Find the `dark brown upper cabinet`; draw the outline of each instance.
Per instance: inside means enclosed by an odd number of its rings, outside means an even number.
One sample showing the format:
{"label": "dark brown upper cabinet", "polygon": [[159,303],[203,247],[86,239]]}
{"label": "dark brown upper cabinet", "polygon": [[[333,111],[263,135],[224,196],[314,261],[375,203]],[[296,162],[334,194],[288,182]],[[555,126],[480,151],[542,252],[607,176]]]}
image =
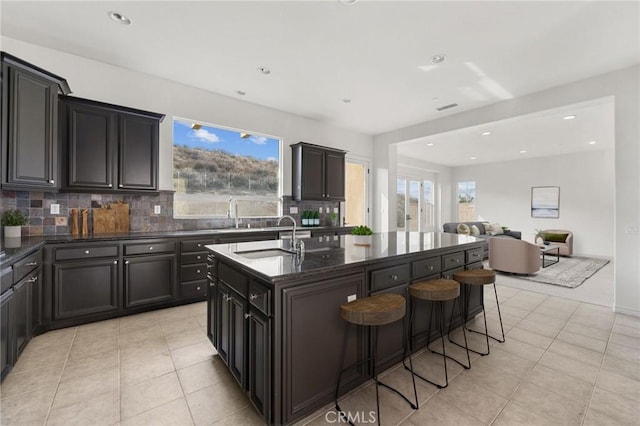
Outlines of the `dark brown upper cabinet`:
{"label": "dark brown upper cabinet", "polygon": [[63,181],[62,186],[64,190],[83,192],[146,192],[158,190],[158,168],[159,124],[165,115],[73,97],[61,96],[59,100],[59,120],[60,136],[63,148]]}
{"label": "dark brown upper cabinet", "polygon": [[11,190],[23,190],[56,191],[58,187],[58,157],[57,112],[58,93],[67,94],[71,92],[66,80],[56,75],[4,52],[0,52],[2,65],[1,84],[2,156],[0,164],[2,189]]}
{"label": "dark brown upper cabinet", "polygon": [[291,146],[292,150],[292,198],[297,201],[304,200],[322,200],[345,201],[345,159],[346,151],[339,150],[306,143],[300,142]]}

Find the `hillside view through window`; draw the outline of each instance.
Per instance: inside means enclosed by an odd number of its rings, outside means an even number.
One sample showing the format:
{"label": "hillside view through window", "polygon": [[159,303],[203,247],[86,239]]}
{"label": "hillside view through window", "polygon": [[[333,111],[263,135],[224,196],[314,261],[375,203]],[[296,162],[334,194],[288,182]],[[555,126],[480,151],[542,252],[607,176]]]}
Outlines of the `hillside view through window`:
{"label": "hillside view through window", "polygon": [[173,156],[174,216],[183,218],[230,217],[262,217],[279,216],[281,211],[280,194],[281,177],[280,164],[281,140],[274,138],[247,132],[222,128],[182,119],[174,119],[173,132]]}

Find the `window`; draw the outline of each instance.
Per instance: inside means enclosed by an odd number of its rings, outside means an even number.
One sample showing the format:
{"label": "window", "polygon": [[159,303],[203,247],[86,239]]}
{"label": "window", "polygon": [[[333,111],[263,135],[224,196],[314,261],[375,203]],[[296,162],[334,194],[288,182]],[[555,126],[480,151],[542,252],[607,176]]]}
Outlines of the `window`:
{"label": "window", "polygon": [[279,216],[281,212],[281,140],[275,138],[248,132],[223,128],[181,119],[174,119],[173,132],[173,155],[174,217],[186,218],[235,217],[264,217]]}
{"label": "window", "polygon": [[427,232],[434,231],[434,213],[435,209],[434,200],[434,181],[422,178],[398,177],[397,182],[397,231],[410,231]]}
{"label": "window", "polygon": [[476,197],[476,182],[458,182],[457,187],[457,218],[458,222],[475,221],[476,219],[475,201]]}

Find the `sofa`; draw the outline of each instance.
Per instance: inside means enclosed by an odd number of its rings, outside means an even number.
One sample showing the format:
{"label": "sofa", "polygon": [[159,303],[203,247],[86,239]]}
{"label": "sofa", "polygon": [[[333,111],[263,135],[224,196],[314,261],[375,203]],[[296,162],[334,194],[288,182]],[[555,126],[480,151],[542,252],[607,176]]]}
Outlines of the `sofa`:
{"label": "sofa", "polygon": [[526,241],[510,238],[493,238],[488,241],[489,249],[489,267],[493,270],[518,274],[533,274],[540,270],[541,266],[541,261],[540,246]]}
{"label": "sofa", "polygon": [[544,241],[549,243],[555,245],[559,246],[559,254],[565,256],[569,256],[569,257],[573,255],[573,232],[566,230],[552,229],[548,229],[542,231]]}
{"label": "sofa", "polygon": [[[492,236],[487,234],[484,225],[485,222],[452,222],[443,224],[443,231],[447,233],[458,233],[458,225],[463,223],[470,227],[474,225],[478,228],[480,234],[474,237],[487,241],[491,239],[496,237],[501,238],[505,237],[515,239],[521,239],[521,232],[517,231],[506,230],[499,234]],[[488,244],[484,244],[484,259],[488,258],[489,254],[489,248]]]}

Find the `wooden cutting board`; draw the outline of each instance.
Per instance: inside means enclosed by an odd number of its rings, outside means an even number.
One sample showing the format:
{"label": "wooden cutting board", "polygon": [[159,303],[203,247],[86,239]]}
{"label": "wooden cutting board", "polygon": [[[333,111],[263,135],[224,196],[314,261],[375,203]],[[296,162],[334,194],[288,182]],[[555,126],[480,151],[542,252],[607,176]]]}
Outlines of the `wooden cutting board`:
{"label": "wooden cutting board", "polygon": [[116,233],[129,232],[129,204],[119,201],[107,207],[95,208],[93,210],[93,233],[95,234]]}

